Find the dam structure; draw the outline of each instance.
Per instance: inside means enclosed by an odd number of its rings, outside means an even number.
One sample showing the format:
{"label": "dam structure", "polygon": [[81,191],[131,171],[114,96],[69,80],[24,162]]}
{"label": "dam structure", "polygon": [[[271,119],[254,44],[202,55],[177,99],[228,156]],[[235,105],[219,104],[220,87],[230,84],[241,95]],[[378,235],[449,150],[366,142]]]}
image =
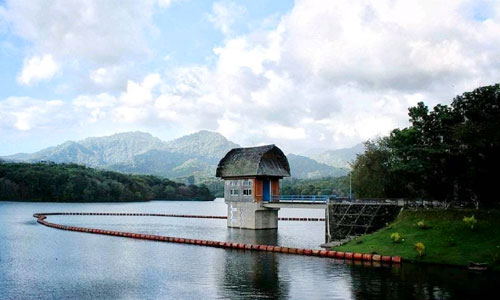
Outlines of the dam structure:
{"label": "dam structure", "polygon": [[280,191],[279,180],[290,175],[290,167],[287,159],[283,151],[274,145],[266,145],[266,146],[243,148],[235,148],[229,151],[219,163],[216,172],[216,176],[224,180],[224,198],[227,205],[227,226],[235,228],[256,229],[276,229],[278,226],[278,207],[266,207],[265,204],[271,202],[279,196]]}
{"label": "dam structure", "polygon": [[377,230],[394,220],[401,209],[401,205],[378,200],[354,200],[350,198],[340,198],[335,195],[280,195],[280,179],[291,176],[290,168],[287,158],[280,148],[274,145],[267,145],[258,147],[238,148],[231,149],[218,164],[216,176],[224,180],[224,198],[227,205],[227,226],[233,228],[256,229],[278,229],[278,212],[280,208],[300,208],[321,209],[325,210],[325,243],[345,240]]}

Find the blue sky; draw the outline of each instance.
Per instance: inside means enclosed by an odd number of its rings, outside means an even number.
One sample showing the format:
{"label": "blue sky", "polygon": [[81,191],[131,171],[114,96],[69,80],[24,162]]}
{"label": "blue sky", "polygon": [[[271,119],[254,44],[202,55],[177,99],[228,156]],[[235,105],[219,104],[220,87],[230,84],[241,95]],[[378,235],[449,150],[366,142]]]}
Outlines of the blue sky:
{"label": "blue sky", "polygon": [[477,87],[498,82],[500,73],[500,1],[443,0],[427,1],[392,0],[371,1],[321,0],[275,1],[268,0],[244,1],[149,0],[145,1],[12,1],[0,1],[0,155],[34,151],[66,141],[133,130],[147,131],[165,140],[204,129],[219,132],[234,141],[246,146],[270,143],[279,144],[286,152],[303,153],[310,148],[334,149],[351,146],[364,140],[389,133],[392,128],[407,126],[407,108],[421,100],[430,105],[450,102],[454,96]]}

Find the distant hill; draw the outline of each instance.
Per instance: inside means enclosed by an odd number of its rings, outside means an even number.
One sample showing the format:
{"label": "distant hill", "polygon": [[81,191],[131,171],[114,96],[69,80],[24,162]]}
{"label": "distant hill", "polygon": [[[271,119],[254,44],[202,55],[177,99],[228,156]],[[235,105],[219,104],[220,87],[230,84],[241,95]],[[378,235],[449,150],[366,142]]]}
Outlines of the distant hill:
{"label": "distant hill", "polygon": [[214,176],[217,163],[229,150],[239,146],[218,133],[206,131],[202,131],[167,142],[164,142],[148,133],[140,132],[126,132],[104,137],[92,137],[77,142],[71,141],[30,154],[23,153],[2,157],[3,160],[30,162],[49,161],[59,163],[75,163],[98,168],[128,173],[157,175],[172,178],[186,177],[192,175],[198,178]]}
{"label": "distant hill", "polygon": [[132,162],[121,163],[109,166],[111,169],[123,172],[158,175],[173,178],[187,177],[193,175],[197,178],[201,178],[214,177],[217,163],[230,149],[241,146],[228,140],[217,132],[201,131],[196,133],[184,136],[180,138],[164,143],[163,146],[134,156]]}
{"label": "distant hill", "polygon": [[[201,131],[166,142],[147,133],[141,132],[126,132],[103,137],[92,137],[79,141],[69,141],[57,146],[47,148],[31,154],[23,153],[2,157],[1,160],[31,162],[48,161],[59,163],[73,163],[85,165],[91,167],[127,173],[156,175],[174,179],[188,177],[193,175],[198,181],[213,178],[218,162],[229,150],[240,146],[216,132]],[[293,177],[304,179],[345,175],[346,171],[334,166],[319,162],[304,156],[289,154],[288,157]]]}
{"label": "distant hill", "polygon": [[232,148],[240,147],[241,146],[228,140],[219,133],[204,130],[196,133],[184,136],[166,143],[166,147],[169,151],[186,155],[193,157],[203,157],[213,159],[216,163]]}
{"label": "distant hill", "polygon": [[357,154],[364,153],[365,149],[363,144],[358,144],[352,147],[335,150],[330,150],[322,152],[321,153],[310,156],[315,160],[333,167],[340,168],[350,168],[349,163],[355,160]]}
{"label": "distant hill", "polygon": [[304,179],[308,179],[325,177],[332,176],[334,177],[347,175],[348,171],[346,169],[342,169],[333,167],[316,161],[310,158],[304,156],[292,154],[288,154],[287,157],[290,165],[292,177]]}
{"label": "distant hill", "polygon": [[104,137],[93,137],[77,142],[69,141],[57,146],[47,148],[31,154],[18,154],[3,157],[4,159],[9,160],[33,162],[42,161],[50,161],[58,163],[73,163],[82,164],[93,167],[105,167],[117,163],[132,162],[135,156],[146,152],[153,149],[157,149],[165,147],[164,142],[147,133],[139,132],[128,132],[126,133],[120,133]]}

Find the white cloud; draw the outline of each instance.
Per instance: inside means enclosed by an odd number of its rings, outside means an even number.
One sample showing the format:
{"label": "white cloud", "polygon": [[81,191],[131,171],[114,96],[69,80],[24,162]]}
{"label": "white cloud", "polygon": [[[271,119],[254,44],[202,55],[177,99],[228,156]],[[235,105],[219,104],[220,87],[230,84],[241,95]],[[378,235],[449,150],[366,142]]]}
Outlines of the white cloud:
{"label": "white cloud", "polygon": [[92,82],[97,86],[101,87],[108,90],[113,90],[122,87],[121,82],[125,80],[124,75],[127,74],[127,68],[122,65],[118,66],[102,67],[89,71],[89,77]]}
{"label": "white cloud", "polygon": [[269,138],[279,139],[300,140],[305,138],[307,137],[304,128],[297,128],[279,125],[271,125],[266,128],[266,133],[267,131]]}
{"label": "white cloud", "polygon": [[53,77],[59,70],[59,65],[56,63],[51,55],[45,55],[41,57],[35,56],[30,58],[24,61],[23,69],[18,77],[18,82],[25,85],[29,85],[33,83],[37,82],[41,80],[47,80]]}
{"label": "white cloud", "polygon": [[[500,37],[499,7],[497,2],[489,20],[478,20],[469,16],[469,7],[464,6],[467,1],[379,1],[375,4],[370,1],[296,1],[293,9],[274,30],[266,33],[254,33],[229,40],[214,51],[219,57],[214,75],[220,83],[216,90],[221,99],[230,99],[235,105],[224,103],[226,108],[236,117],[228,119],[224,114],[224,122],[238,122],[244,129],[228,136],[243,143],[261,140],[282,142],[288,147],[298,149],[306,144],[321,142],[321,146],[334,147],[348,146],[374,136],[386,134],[393,128],[407,125],[407,107],[423,100],[431,105],[450,101],[456,94],[498,81],[500,73],[500,57],[497,53],[498,45],[490,42]],[[267,129],[274,124],[288,128],[304,128],[306,135],[296,134],[296,143],[285,136],[274,135]]]}
{"label": "white cloud", "polygon": [[87,123],[92,123],[101,122],[108,119],[112,116],[111,110],[117,105],[118,101],[115,97],[104,93],[95,96],[91,96],[85,95],[79,96],[72,101],[72,105],[74,110],[76,114],[77,114],[83,117],[77,121]]}
{"label": "white cloud", "polygon": [[[125,0],[112,0],[108,1],[92,0],[76,0],[71,2],[58,0],[50,1],[39,0],[27,1],[7,0],[5,6],[0,6],[0,32],[2,32],[2,27],[24,40],[29,53],[50,55],[65,71],[65,75],[69,78],[79,78],[65,84],[69,90],[89,90],[97,92],[108,91],[117,92],[126,85],[127,80],[137,74],[137,66],[153,58],[154,54],[150,47],[148,38],[158,30],[153,24],[153,15],[157,7],[166,8],[172,3],[167,0],[147,0],[143,1]],[[24,84],[30,79],[29,74],[19,80]],[[81,73],[89,73],[88,78],[83,78]]]}
{"label": "white cloud", "polygon": [[[275,143],[281,146],[288,152],[300,152],[305,148],[336,148],[349,146],[374,136],[387,134],[394,127],[407,125],[407,108],[421,100],[430,105],[450,102],[455,95],[482,85],[492,84],[500,79],[500,57],[498,53],[498,42],[500,35],[500,3],[493,1],[486,17],[474,18],[470,13],[472,1],[419,1],[395,0],[367,1],[304,1],[298,0],[290,13],[284,16],[276,27],[267,31],[260,30],[235,38],[227,38],[224,43],[213,50],[216,57],[213,67],[198,65],[170,69],[161,75],[154,73],[139,79],[127,79],[127,84],[117,98],[109,94],[79,96],[70,104],[50,109],[75,113],[73,117],[82,129],[91,123],[102,128],[123,128],[126,124],[140,128],[168,128],[173,132],[187,132],[202,129],[217,130],[233,140],[244,145]],[[49,126],[24,115],[25,109],[1,105],[1,127],[9,125],[12,130]],[[88,74],[94,81],[104,85],[108,75],[113,73],[113,68],[98,66]],[[65,115],[52,113],[50,117],[54,125],[62,126]],[[229,32],[234,18],[216,25],[223,31]],[[42,108],[46,105],[41,101],[28,104]]]}
{"label": "white cloud", "polygon": [[157,2],[160,7],[165,8],[169,7],[172,3],[172,0],[158,0]]}
{"label": "white cloud", "polygon": [[72,109],[62,101],[58,100],[44,101],[26,97],[10,97],[0,102],[0,127],[2,131],[17,130],[21,131],[38,130],[45,128],[52,128],[55,126],[59,126],[71,118],[67,111]]}
{"label": "white cloud", "polygon": [[213,23],[216,28],[226,35],[232,34],[231,26],[236,22],[238,18],[242,17],[246,12],[245,7],[238,5],[231,1],[227,0],[223,1],[214,2],[212,6],[212,13],[207,15],[208,20]]}
{"label": "white cloud", "polygon": [[127,88],[126,92],[122,94],[120,98],[124,105],[131,106],[142,106],[150,103],[153,99],[152,91],[161,81],[159,74],[151,74],[147,75],[141,84],[136,83],[133,81],[128,81]]}
{"label": "white cloud", "polygon": [[89,61],[100,64],[113,64],[128,58],[147,55],[149,51],[144,35],[144,31],[151,26],[151,21],[154,1],[122,1],[118,0],[106,1],[93,0],[60,1],[52,1],[34,0],[32,1],[8,1],[6,6],[9,20],[14,30],[19,36],[32,43],[36,52],[50,53],[55,56],[68,56]]}

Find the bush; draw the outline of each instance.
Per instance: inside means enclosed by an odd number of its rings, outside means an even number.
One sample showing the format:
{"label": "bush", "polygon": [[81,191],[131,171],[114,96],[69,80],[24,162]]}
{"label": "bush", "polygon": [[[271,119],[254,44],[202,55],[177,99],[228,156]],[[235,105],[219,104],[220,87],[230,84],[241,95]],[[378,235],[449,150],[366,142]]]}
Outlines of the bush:
{"label": "bush", "polygon": [[425,224],[424,220],[420,220],[422,221],[417,222],[417,226],[421,229],[427,229],[430,227],[426,224]]}
{"label": "bush", "polygon": [[402,240],[402,238],[398,232],[395,232],[390,235],[391,240],[392,238],[393,243],[400,243]]}
{"label": "bush", "polygon": [[415,246],[415,248],[418,253],[419,257],[422,257],[425,251],[425,246],[422,242],[418,242]]}
{"label": "bush", "polygon": [[474,230],[474,226],[476,225],[478,221],[476,220],[474,215],[470,216],[472,217],[466,217],[466,215],[463,219],[463,222],[467,224],[466,225],[470,227],[471,230]]}

